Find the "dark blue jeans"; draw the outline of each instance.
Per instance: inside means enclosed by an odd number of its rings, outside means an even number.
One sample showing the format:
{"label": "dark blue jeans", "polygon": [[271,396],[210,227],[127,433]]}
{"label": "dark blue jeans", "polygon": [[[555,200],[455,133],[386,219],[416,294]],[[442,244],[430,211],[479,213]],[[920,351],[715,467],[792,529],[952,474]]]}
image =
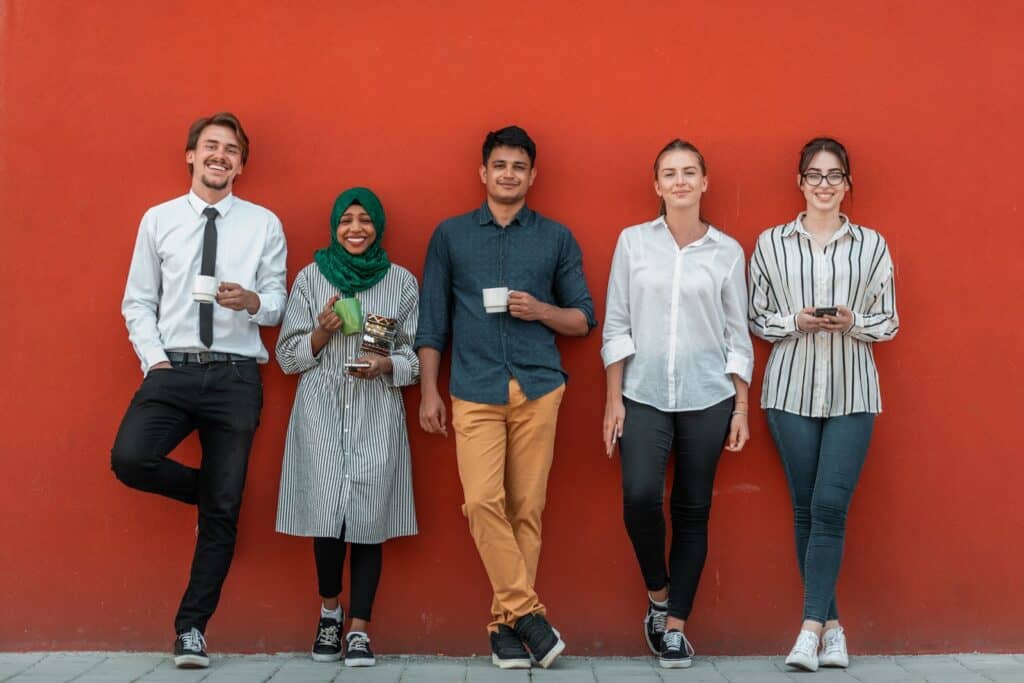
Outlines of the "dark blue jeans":
{"label": "dark blue jeans", "polygon": [[866,456],[873,428],[875,414],[859,413],[828,418],[812,418],[769,408],[766,412],[770,429],[783,463],[793,503],[797,559],[805,590],[803,619],[821,622],[838,619],[835,590],[843,554],[847,512]]}
{"label": "dark blue jeans", "polygon": [[[215,610],[233,556],[250,449],[262,406],[262,379],[255,360],[206,364],[174,363],[174,368],[153,370],[147,375],[123,418],[111,454],[111,466],[118,479],[130,487],[174,499],[198,507],[198,532],[189,583],[174,621],[177,633],[195,627],[205,633],[207,622]],[[168,455],[192,432],[197,430],[202,448],[202,461],[198,470],[171,460]]]}

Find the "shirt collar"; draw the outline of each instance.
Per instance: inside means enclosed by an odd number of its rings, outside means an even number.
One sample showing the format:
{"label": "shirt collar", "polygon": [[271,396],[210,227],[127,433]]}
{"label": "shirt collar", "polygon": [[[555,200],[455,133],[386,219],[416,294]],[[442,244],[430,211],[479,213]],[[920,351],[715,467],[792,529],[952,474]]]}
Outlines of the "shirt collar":
{"label": "shirt collar", "polygon": [[[527,226],[531,224],[534,218],[535,214],[525,203],[511,221],[509,225],[517,223],[522,226]],[[485,199],[478,213],[478,219],[481,226],[491,223],[498,225],[489,208],[487,201]]]}
{"label": "shirt collar", "polygon": [[[696,246],[708,241],[720,242],[723,236],[722,232],[709,223],[707,223],[707,232],[699,239],[687,245],[687,247]],[[666,231],[669,229],[663,213],[651,223],[656,227],[664,228]]]}
{"label": "shirt collar", "polygon": [[[187,198],[189,204],[198,215],[202,215],[203,210],[209,205],[192,190],[190,189]],[[226,216],[235,203],[234,195],[230,193],[217,203],[211,206],[217,209],[220,216]]]}
{"label": "shirt collar", "polygon": [[[805,212],[801,212],[795,219],[784,227],[782,233],[782,237],[788,237],[795,233],[799,233],[809,237],[811,236],[804,227],[802,221],[806,214]],[[860,232],[854,229],[848,218],[845,214],[839,214],[842,221],[841,227],[835,233],[830,241],[836,240],[842,237],[843,235],[848,234],[854,239],[859,241],[861,238]]]}

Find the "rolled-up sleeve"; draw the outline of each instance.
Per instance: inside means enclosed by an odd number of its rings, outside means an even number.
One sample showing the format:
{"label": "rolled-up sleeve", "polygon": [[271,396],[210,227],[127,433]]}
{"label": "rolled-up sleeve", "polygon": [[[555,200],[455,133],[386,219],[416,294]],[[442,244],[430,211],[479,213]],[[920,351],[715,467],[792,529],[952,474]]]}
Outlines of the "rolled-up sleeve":
{"label": "rolled-up sleeve", "polygon": [[452,296],[451,261],[442,225],[436,229],[429,243],[424,268],[422,292],[419,300],[418,323],[415,334],[414,350],[425,346],[443,352],[447,344],[450,327]]}
{"label": "rolled-up sleeve", "polygon": [[753,349],[747,326],[747,294],[745,278],[745,260],[742,250],[736,258],[723,285],[722,294],[722,302],[725,321],[724,335],[726,350],[726,373],[738,376],[748,384],[751,382],[754,364]]}
{"label": "rolled-up sleeve", "polygon": [[594,314],[593,300],[586,283],[583,267],[582,251],[572,234],[566,229],[557,267],[554,284],[554,289],[557,305],[562,308],[574,308],[580,310],[584,315],[587,322],[588,332],[598,324]]}
{"label": "rolled-up sleeve", "polygon": [[619,237],[614,253],[609,276],[605,316],[603,329],[601,354],[603,363],[606,368],[614,363],[634,355],[636,350],[632,335],[629,298],[630,259],[628,245],[623,232]]}
{"label": "rolled-up sleeve", "polygon": [[287,297],[286,274],[287,247],[282,224],[276,216],[271,216],[267,239],[264,245],[256,275],[255,291],[260,300],[260,309],[249,317],[250,322],[263,326],[275,326],[281,322]]}

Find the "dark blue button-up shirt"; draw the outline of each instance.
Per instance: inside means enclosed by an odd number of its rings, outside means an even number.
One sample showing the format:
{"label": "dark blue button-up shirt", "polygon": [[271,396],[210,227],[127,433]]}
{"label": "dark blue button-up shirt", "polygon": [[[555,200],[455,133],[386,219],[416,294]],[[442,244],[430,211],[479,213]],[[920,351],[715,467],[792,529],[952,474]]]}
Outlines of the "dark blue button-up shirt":
{"label": "dark blue button-up shirt", "polygon": [[485,202],[478,210],[443,221],[432,235],[425,262],[416,346],[444,350],[451,335],[452,348],[451,395],[475,403],[507,404],[509,378],[515,378],[530,401],[558,388],[566,378],[555,341],[556,333],[541,322],[517,319],[506,313],[487,313],[483,307],[482,289],[502,286],[529,293],[538,300],[564,308],[577,308],[585,315],[589,328],[596,326],[592,299],[584,279],[581,249],[568,229],[524,206],[506,228],[497,224]]}

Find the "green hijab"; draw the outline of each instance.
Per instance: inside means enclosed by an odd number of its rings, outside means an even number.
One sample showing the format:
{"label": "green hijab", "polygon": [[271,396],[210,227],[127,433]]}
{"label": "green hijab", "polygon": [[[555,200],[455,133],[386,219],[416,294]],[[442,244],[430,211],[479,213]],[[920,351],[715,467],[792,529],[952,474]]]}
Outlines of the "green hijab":
{"label": "green hijab", "polygon": [[[330,217],[330,245],[315,252],[314,259],[322,275],[340,290],[343,296],[348,297],[368,289],[385,277],[391,264],[387,254],[381,245],[385,227],[385,216],[383,208],[377,196],[368,188],[354,187],[343,192],[336,198]],[[337,229],[342,215],[353,204],[359,204],[367,211],[376,231],[375,241],[363,254],[352,255],[337,240]]]}

